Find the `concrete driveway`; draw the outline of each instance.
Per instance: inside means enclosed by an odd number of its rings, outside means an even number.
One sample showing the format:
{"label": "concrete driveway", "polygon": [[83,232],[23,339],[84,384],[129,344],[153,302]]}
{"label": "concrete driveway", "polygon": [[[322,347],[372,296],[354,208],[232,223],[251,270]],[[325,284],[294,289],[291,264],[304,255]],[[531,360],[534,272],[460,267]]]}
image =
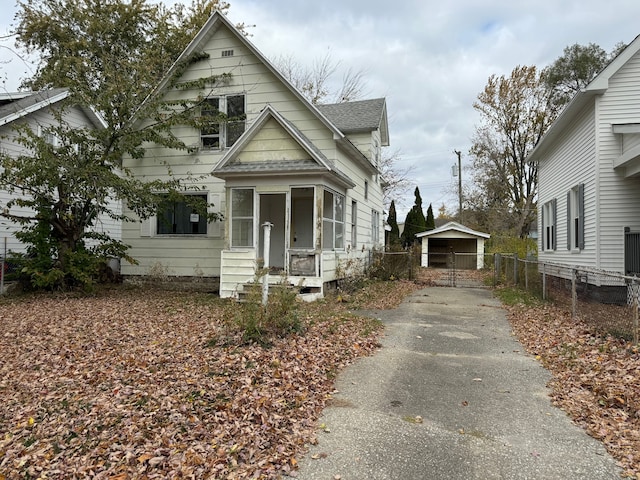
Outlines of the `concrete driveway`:
{"label": "concrete driveway", "polygon": [[365,312],[385,322],[386,332],[382,349],[372,357],[361,359],[341,373],[337,380],[337,391],[321,420],[326,429],[318,432],[319,441],[299,463],[297,478],[302,480],[445,479],[619,479],[621,471],[599,442],[588,436],[559,409],[551,405],[546,386],[550,374],[527,354],[512,335],[505,312],[488,289],[432,287],[417,291],[396,310]]}

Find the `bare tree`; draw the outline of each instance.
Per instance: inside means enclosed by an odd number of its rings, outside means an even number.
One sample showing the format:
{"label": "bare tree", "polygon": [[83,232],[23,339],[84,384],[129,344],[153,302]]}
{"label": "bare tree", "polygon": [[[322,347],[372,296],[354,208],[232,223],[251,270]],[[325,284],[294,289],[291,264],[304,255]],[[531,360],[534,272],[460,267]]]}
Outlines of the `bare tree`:
{"label": "bare tree", "polygon": [[274,65],[312,104],[341,103],[356,100],[363,97],[365,88],[363,71],[355,71],[350,68],[343,75],[341,86],[336,90],[332,90],[331,82],[341,63],[333,59],[329,50],[324,56],[313,61],[311,66],[304,65],[291,55],[281,55],[274,60]]}
{"label": "bare tree", "polygon": [[401,156],[400,150],[389,151],[385,148],[382,155],[379,167],[383,184],[383,198],[384,206],[388,209],[392,200],[396,200],[396,204],[402,204],[401,200],[405,193],[407,193],[414,184],[411,179],[415,166],[399,167]]}

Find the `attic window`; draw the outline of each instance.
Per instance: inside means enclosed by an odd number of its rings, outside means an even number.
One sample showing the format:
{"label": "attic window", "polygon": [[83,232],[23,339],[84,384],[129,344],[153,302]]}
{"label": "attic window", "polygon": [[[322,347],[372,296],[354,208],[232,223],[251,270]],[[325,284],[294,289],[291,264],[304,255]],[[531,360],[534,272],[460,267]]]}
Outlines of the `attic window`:
{"label": "attic window", "polygon": [[232,57],[234,54],[234,50],[223,50],[221,56],[224,57]]}

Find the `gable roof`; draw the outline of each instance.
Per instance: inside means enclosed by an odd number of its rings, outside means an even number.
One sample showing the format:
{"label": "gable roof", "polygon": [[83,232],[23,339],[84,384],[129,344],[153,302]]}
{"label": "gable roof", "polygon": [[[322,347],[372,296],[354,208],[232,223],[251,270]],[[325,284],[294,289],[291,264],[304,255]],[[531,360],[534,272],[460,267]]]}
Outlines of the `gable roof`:
{"label": "gable roof", "polygon": [[[286,119],[269,104],[262,111],[258,117],[226,153],[213,170],[212,174],[221,178],[235,176],[256,174],[289,175],[312,173],[328,174],[341,185],[347,188],[352,188],[356,185],[348,176],[343,173],[294,125]],[[271,160],[260,162],[242,162],[238,160],[238,156],[247,145],[270,119],[274,119],[301,148],[308,154],[310,158],[304,158],[292,160]]]}
{"label": "gable roof", "polygon": [[[172,77],[180,67],[183,61],[203,47],[215,33],[218,29],[224,26],[279,80],[309,110],[329,129],[338,145],[353,157],[363,166],[374,172],[378,170],[371,164],[366,156],[346,138],[345,134],[298,90],[293,84],[280,73],[274,66],[258,49],[255,45],[232,24],[226,16],[218,10],[215,10],[200,30],[173,64],[160,82],[146,100],[160,94],[166,87]],[[386,122],[386,105],[384,117]],[[386,137],[388,142],[388,133]]]}
{"label": "gable roof", "polygon": [[369,132],[378,129],[381,131],[382,143],[385,147],[389,145],[387,122],[386,102],[384,98],[372,99],[338,103],[334,104],[321,104],[317,105],[318,110],[322,113],[344,133],[350,133]]}
{"label": "gable roof", "polygon": [[[7,93],[0,95],[0,126],[8,124],[29,114],[45,108],[69,98],[70,93],[67,88],[54,88],[37,92],[23,92]],[[101,128],[105,127],[104,120],[92,108],[80,107],[95,126]]]}
{"label": "gable roof", "polygon": [[449,231],[455,231],[468,234],[474,236],[484,238],[490,238],[489,234],[477,231],[474,230],[459,223],[451,221],[438,228],[424,232],[418,233],[415,236],[419,238],[431,236],[437,234],[443,233]]}
{"label": "gable roof", "polygon": [[600,95],[606,92],[609,86],[609,82],[613,75],[619,71],[640,49],[640,34],[604,68],[586,87],[577,93],[562,111],[558,117],[543,136],[528,157],[528,161],[538,161],[544,152],[549,148],[552,143],[561,133],[575,118],[585,106],[591,103],[596,95]]}

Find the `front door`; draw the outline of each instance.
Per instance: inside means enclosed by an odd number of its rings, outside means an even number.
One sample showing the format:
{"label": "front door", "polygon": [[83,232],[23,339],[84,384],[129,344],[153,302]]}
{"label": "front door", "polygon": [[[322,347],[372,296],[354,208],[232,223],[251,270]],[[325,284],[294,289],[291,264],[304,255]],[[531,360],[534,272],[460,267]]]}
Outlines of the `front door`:
{"label": "front door", "polygon": [[285,251],[286,247],[285,243],[286,233],[286,194],[282,193],[276,194],[259,194],[259,207],[260,211],[259,222],[259,246],[258,257],[262,258],[264,255],[264,231],[263,224],[269,222],[273,225],[270,234],[269,266],[271,270],[284,270],[285,264]]}

